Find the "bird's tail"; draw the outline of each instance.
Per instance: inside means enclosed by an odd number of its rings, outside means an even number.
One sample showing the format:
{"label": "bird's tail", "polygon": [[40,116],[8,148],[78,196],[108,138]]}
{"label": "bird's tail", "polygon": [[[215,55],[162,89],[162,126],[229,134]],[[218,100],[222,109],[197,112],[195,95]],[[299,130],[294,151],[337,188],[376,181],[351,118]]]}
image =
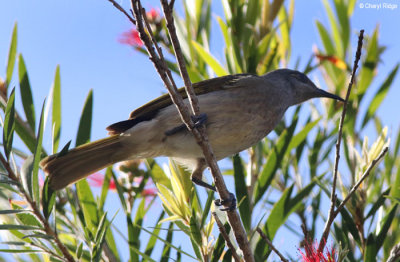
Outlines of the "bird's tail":
{"label": "bird's tail", "polygon": [[47,157],[40,162],[40,165],[49,177],[49,184],[52,189],[57,190],[61,189],[95,172],[115,163],[125,160],[129,158],[129,150],[123,150],[120,135],[114,135],[109,137],[83,145],[70,150],[64,155],[52,155]]}

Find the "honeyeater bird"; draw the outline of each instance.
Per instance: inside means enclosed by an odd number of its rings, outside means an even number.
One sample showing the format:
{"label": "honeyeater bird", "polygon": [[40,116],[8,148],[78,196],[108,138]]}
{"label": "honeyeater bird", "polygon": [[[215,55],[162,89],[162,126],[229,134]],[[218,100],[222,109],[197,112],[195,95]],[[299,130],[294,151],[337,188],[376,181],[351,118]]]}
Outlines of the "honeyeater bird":
{"label": "honeyeater bird", "polygon": [[[303,73],[288,69],[278,69],[261,76],[250,74],[243,74],[229,75],[210,79],[193,84],[203,118],[198,121],[205,123],[210,142],[217,160],[233,155],[252,146],[270,133],[282,118],[288,107],[301,103],[311,98],[322,97],[343,101],[340,97],[320,89]],[[50,187],[55,190],[61,189],[95,172],[115,163],[126,160],[164,156],[171,157],[176,161],[192,171],[191,180],[197,184],[213,189],[215,188],[202,180],[202,173],[207,166],[201,149],[190,132],[183,123],[175,106],[167,93],[133,111],[128,120],[118,122],[107,127],[110,136],[106,138],[83,145],[70,150],[66,153],[51,155],[42,160],[40,164],[49,177]],[[188,104],[185,89],[179,89],[180,93]]]}

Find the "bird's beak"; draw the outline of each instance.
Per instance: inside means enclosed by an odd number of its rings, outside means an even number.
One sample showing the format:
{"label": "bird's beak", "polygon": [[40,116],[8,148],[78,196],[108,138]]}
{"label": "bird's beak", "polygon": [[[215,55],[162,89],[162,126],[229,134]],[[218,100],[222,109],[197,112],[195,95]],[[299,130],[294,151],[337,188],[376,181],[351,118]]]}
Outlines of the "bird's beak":
{"label": "bird's beak", "polygon": [[342,98],[338,96],[325,91],[321,89],[317,88],[318,92],[318,97],[324,97],[333,99],[338,100],[344,102],[344,98],[343,100]]}

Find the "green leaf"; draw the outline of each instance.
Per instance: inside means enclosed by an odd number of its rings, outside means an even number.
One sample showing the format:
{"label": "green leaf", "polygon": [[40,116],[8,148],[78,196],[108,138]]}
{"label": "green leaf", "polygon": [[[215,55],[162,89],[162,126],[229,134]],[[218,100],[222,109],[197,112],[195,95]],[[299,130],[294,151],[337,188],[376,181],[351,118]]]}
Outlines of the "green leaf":
{"label": "green leaf", "polygon": [[245,174],[245,170],[243,166],[242,160],[238,154],[233,156],[233,162],[235,182],[235,187],[236,195],[238,199],[241,203],[239,207],[239,211],[244,227],[248,232],[251,228],[251,214],[249,197],[247,189]]}
{"label": "green leaf", "polygon": [[380,230],[377,235],[375,244],[376,250],[378,250],[382,247],[385,240],[387,238],[388,232],[392,224],[392,223],[396,216],[396,212],[397,210],[398,204],[394,204],[389,212],[383,219],[380,226]]}
{"label": "green leaf", "polygon": [[130,253],[130,261],[139,261],[138,252],[137,254],[136,250],[139,250],[140,246],[138,242],[136,241],[137,239],[135,235],[135,227],[133,224],[132,219],[130,213],[127,213],[126,215],[128,231],[128,241]]}
{"label": "green leaf", "polygon": [[5,115],[3,131],[3,146],[5,154],[8,160],[12,149],[13,138],[15,125],[15,89],[13,88],[9,97],[5,111]]}
{"label": "green leaf", "polygon": [[[310,194],[313,188],[316,184],[316,180],[314,180],[300,191],[292,199],[291,197],[292,191],[293,193],[294,184],[285,190],[282,195],[280,199],[275,203],[265,224],[263,229],[270,240],[274,239],[274,237],[279,228],[283,225],[288,218],[290,214],[297,210],[297,208],[301,205],[303,200]],[[269,251],[268,246],[265,245],[264,240],[260,239],[257,244],[255,254],[259,254],[260,258],[265,261],[265,255]]]}
{"label": "green leaf", "polygon": [[114,172],[111,169],[113,179],[115,183],[117,191],[120,201],[121,204],[126,215],[127,213],[128,215],[128,211],[125,199],[123,193],[124,195],[124,191],[117,178]]}
{"label": "green leaf", "polygon": [[32,188],[33,198],[36,203],[39,203],[40,200],[39,195],[39,182],[38,177],[39,167],[39,163],[42,157],[42,144],[44,128],[44,113],[46,100],[45,100],[42,107],[40,119],[39,123],[39,127],[37,137],[37,141],[34,156],[32,175]]}
{"label": "green leaf", "polygon": [[93,98],[93,94],[92,90],[90,90],[85,102],[83,110],[81,115],[76,142],[76,146],[78,146],[86,143],[90,141],[91,128],[92,122],[92,116]]}
{"label": "green leaf", "polygon": [[78,246],[76,250],[76,256],[79,260],[81,258],[83,249],[83,242],[81,242]]}
{"label": "green leaf", "polygon": [[298,112],[300,107],[298,107],[296,112],[293,118],[291,126],[283,131],[280,135],[275,145],[268,155],[266,161],[258,178],[254,193],[254,203],[257,203],[262,197],[270,185],[274,176],[280,165],[283,158],[288,151],[288,147],[294,132],[296,126],[298,121]]}
{"label": "green leaf", "polygon": [[197,52],[199,58],[203,59],[206,64],[211,67],[217,76],[224,76],[229,74],[217,60],[201,45],[195,41],[193,39],[192,44]]}
{"label": "green leaf", "polygon": [[71,142],[71,139],[62,149],[58,154],[57,152],[57,157],[60,157],[66,155],[68,153]]}
{"label": "green leaf", "polygon": [[30,155],[23,163],[20,172],[21,172],[21,176],[22,184],[24,188],[31,198],[33,197],[33,186],[32,188],[33,171],[34,155]]}
{"label": "green leaf", "polygon": [[[17,213],[16,216],[21,223],[21,224],[29,226],[36,226],[41,227],[42,225],[42,224],[39,220],[33,213],[29,212],[20,212],[22,213]],[[18,205],[12,203],[11,205],[13,209],[18,210],[24,210],[23,208]]]}
{"label": "green leaf", "polygon": [[168,189],[172,190],[171,180],[169,178],[164,172],[161,167],[157,164],[155,160],[150,158],[146,161],[151,178],[152,176],[153,181],[157,183],[157,184],[161,184],[168,188]]}
{"label": "green leaf", "polygon": [[109,166],[106,170],[106,171],[103,182],[101,193],[98,206],[99,206],[99,210],[104,210],[104,206],[108,193],[110,189],[110,183],[112,175],[112,168],[110,167]]}
{"label": "green leaf", "polygon": [[17,47],[17,23],[15,23],[14,26],[13,30],[12,35],[10,46],[8,54],[7,64],[6,75],[6,80],[5,82],[6,88],[9,86],[12,76],[14,69],[16,57]]}
{"label": "green leaf", "polygon": [[76,185],[76,192],[84,215],[84,219],[86,223],[87,227],[92,234],[93,235],[95,235],[97,227],[99,223],[99,216],[96,202],[95,201],[93,194],[87,181],[85,180],[80,180]]}
{"label": "green leaf", "polygon": [[52,190],[50,186],[49,188],[49,176],[47,176],[45,180],[44,185],[42,191],[42,205],[43,213],[46,219],[48,219],[53,209],[55,202],[55,198],[56,196],[55,191]]}
{"label": "green leaf", "polygon": [[307,137],[309,133],[319,122],[321,118],[321,117],[316,120],[312,122],[307,123],[295,136],[294,135],[290,142],[287,150],[290,151],[293,149],[298,147]]}
{"label": "green leaf", "polygon": [[158,236],[160,231],[160,227],[156,227],[163,218],[166,212],[162,211],[156,223],[154,224],[156,225],[154,228],[153,232],[152,232],[150,237],[147,243],[147,245],[145,249],[145,254],[149,256],[151,255],[154,249],[157,239],[156,235],[157,236]]}
{"label": "green leaf", "polygon": [[339,24],[333,13],[333,10],[328,0],[324,0],[323,3],[325,7],[328,17],[330,23],[330,27],[332,32],[335,48],[335,53],[338,57],[343,58],[344,56],[344,50],[342,45],[341,34],[339,27],[338,29]]}
{"label": "green leaf", "polygon": [[321,39],[325,49],[325,53],[326,51],[327,55],[331,55],[335,54],[335,52],[333,44],[329,34],[326,28],[318,21],[316,21],[317,28]]}
{"label": "green leaf", "polygon": [[[223,253],[225,246],[225,241],[221,233],[219,235],[216,242],[214,246],[214,250],[212,256],[211,261],[214,262],[220,261],[220,258]],[[228,222],[227,221],[224,225],[225,230],[228,235],[229,235],[231,228]]]}
{"label": "green leaf", "polygon": [[[166,245],[167,245],[173,249],[174,249],[178,252],[183,254],[193,259],[197,259],[191,255],[190,254],[175,246],[171,244],[173,242],[169,242],[166,240],[162,239],[159,235],[155,234],[154,233],[150,231],[145,228],[138,225],[135,225],[138,227],[143,231],[150,234],[155,237]],[[184,231],[185,233],[189,233],[189,231]],[[158,220],[161,221],[161,218]],[[159,224],[158,222],[157,224]]]}
{"label": "green leaf", "polygon": [[0,230],[41,230],[41,228],[36,226],[23,225],[5,224],[0,224]]}
{"label": "green leaf", "polygon": [[375,235],[371,233],[372,234],[369,234],[367,238],[366,245],[364,252],[364,260],[362,261],[369,262],[375,262],[377,261],[376,256],[378,252],[378,250],[376,246],[376,239]]}
{"label": "green leaf", "polygon": [[141,227],[143,223],[144,216],[146,215],[145,206],[145,202],[147,201],[143,197],[137,209],[136,210],[136,214],[134,222],[132,228],[132,236],[129,240],[130,245],[132,245],[139,249],[140,247],[140,241]]}
{"label": "green leaf", "polygon": [[377,27],[372,36],[368,40],[366,47],[366,54],[362,65],[360,69],[358,85],[356,86],[358,87],[356,91],[360,101],[371,83],[374,77],[377,65],[380,58],[378,48],[378,44],[379,32]]}
{"label": "green leaf", "polygon": [[387,94],[390,88],[399,68],[399,64],[396,65],[396,66],[390,73],[387,77],[384,82],[380,87],[379,89],[373,97],[374,97],[370,104],[369,105],[366,113],[363,120],[362,124],[362,128],[366,127],[365,126],[369,121],[375,114],[375,113],[383,101]]}
{"label": "green leaf", "polygon": [[59,141],[60,143],[61,127],[61,89],[60,70],[60,66],[58,65],[56,69],[55,77],[54,80],[52,88],[52,121],[53,147],[53,154],[54,154],[58,151]]}
{"label": "green leaf", "polygon": [[0,249],[0,253],[32,253],[43,252],[42,250],[38,250],[24,249]]}
{"label": "green leaf", "polygon": [[172,243],[173,230],[173,223],[170,223],[169,226],[167,235],[165,244],[164,245],[162,253],[162,257],[160,261],[161,262],[168,262],[170,257],[171,246],[166,244],[166,242],[171,243]]}
{"label": "green leaf", "polygon": [[101,235],[103,232],[105,228],[107,219],[106,221],[107,212],[105,212],[100,220],[99,225],[98,225],[94,240],[96,244],[99,244],[101,239]]}
{"label": "green leaf", "polygon": [[21,97],[25,115],[28,123],[32,131],[35,132],[35,110],[33,100],[32,92],[28,75],[25,63],[22,54],[20,54],[19,57],[19,71],[18,69],[19,77],[19,81]]}
{"label": "green leaf", "polygon": [[97,230],[95,238],[95,245],[92,254],[92,261],[100,261],[101,257],[101,255],[102,247],[106,237],[106,233],[108,229],[115,217],[117,213],[114,215],[110,222],[107,221],[106,217],[107,213],[104,213],[104,214],[101,219],[98,227]]}
{"label": "green leaf", "polygon": [[26,210],[0,210],[0,215],[9,214],[14,214],[24,212],[29,212]]}
{"label": "green leaf", "polygon": [[190,233],[191,237],[195,242],[198,246],[202,246],[202,239],[200,229],[198,223],[197,224],[196,212],[193,208],[192,210],[192,213],[190,219]]}
{"label": "green leaf", "polygon": [[390,191],[390,188],[386,189],[388,190],[385,190],[373,204],[371,208],[365,217],[365,221],[366,220],[370,217],[376,214],[378,210],[384,203]]}
{"label": "green leaf", "polygon": [[21,121],[23,120],[17,118],[15,122],[15,130],[19,137],[27,147],[32,154],[35,152],[36,144],[36,140],[35,133],[32,131],[34,130],[27,129],[25,124]]}
{"label": "green leaf", "polygon": [[38,234],[34,234],[26,235],[21,239],[30,238],[40,238],[48,240],[51,240],[55,238],[47,234],[36,233]]}
{"label": "green leaf", "polygon": [[207,200],[204,208],[202,212],[201,224],[200,227],[203,228],[203,226],[204,226],[210,210],[211,206],[213,202],[214,196],[214,191],[210,190],[209,189]]}

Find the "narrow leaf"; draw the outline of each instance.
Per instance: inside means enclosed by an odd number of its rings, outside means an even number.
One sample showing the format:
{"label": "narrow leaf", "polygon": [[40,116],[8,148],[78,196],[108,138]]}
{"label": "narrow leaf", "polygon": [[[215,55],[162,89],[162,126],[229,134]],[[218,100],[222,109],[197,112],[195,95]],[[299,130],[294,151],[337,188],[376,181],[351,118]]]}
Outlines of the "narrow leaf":
{"label": "narrow leaf", "polygon": [[48,219],[50,215],[52,210],[55,203],[55,198],[56,196],[55,191],[52,190],[50,186],[49,188],[49,177],[47,176],[45,180],[44,185],[42,191],[42,205],[43,213],[46,219]]}
{"label": "narrow leaf", "polygon": [[32,92],[28,75],[25,63],[22,54],[20,54],[18,59],[19,63],[18,74],[19,72],[19,81],[21,97],[25,115],[28,123],[32,131],[35,132],[35,110],[33,100]]}
{"label": "narrow leaf", "polygon": [[7,102],[7,105],[5,111],[5,115],[3,131],[3,145],[5,154],[8,160],[12,147],[15,124],[14,119],[15,121],[15,89],[13,88]]}
{"label": "narrow leaf", "polygon": [[0,253],[31,253],[44,252],[40,250],[23,249],[0,249]]}
{"label": "narrow leaf", "polygon": [[387,77],[384,82],[374,96],[373,100],[372,100],[364,117],[362,124],[362,128],[365,127],[365,126],[374,115],[386,96],[390,88],[399,68],[399,64],[397,64],[397,65],[390,73]]}
{"label": "narrow leaf", "polygon": [[59,143],[60,139],[61,129],[61,89],[60,70],[60,66],[58,65],[56,69],[55,77],[54,80],[52,88],[52,121],[53,143],[53,154],[55,154],[58,150]]}
{"label": "narrow leaf", "polygon": [[0,230],[41,230],[41,228],[36,226],[21,225],[5,224],[0,224]]}
{"label": "narrow leaf", "polygon": [[33,190],[32,183],[33,175],[32,177],[33,171],[34,155],[30,155],[23,163],[21,169],[21,176],[22,184],[28,193],[31,198],[33,197]]}
{"label": "narrow leaf", "polygon": [[112,176],[112,168],[110,167],[108,168],[107,168],[103,181],[103,183],[101,193],[99,200],[99,210],[103,210],[104,209],[104,205],[109,191],[110,183]]}
{"label": "narrow leaf", "polygon": [[93,98],[93,94],[92,90],[90,90],[85,102],[83,110],[81,115],[76,142],[76,146],[78,146],[86,143],[90,141],[91,128],[92,122],[92,116]]}
{"label": "narrow leaf", "polygon": [[217,76],[221,76],[228,75],[228,73],[218,61],[201,45],[193,40],[192,43],[192,44],[197,52],[199,58],[203,59],[206,64],[211,67]]}
{"label": "narrow leaf", "polygon": [[192,213],[190,219],[190,234],[193,239],[198,246],[202,246],[202,239],[200,229],[198,223],[197,224],[196,212],[193,208],[192,211]]}
{"label": "narrow leaf", "polygon": [[245,171],[243,165],[242,160],[238,154],[233,156],[234,177],[235,179],[235,185],[236,195],[238,199],[241,203],[239,207],[239,212],[244,226],[247,231],[249,231],[251,226],[251,219],[250,204],[249,197],[246,184]]}
{"label": "narrow leaf", "polygon": [[[155,245],[157,241],[156,235],[157,236],[158,236],[160,231],[160,227],[155,226],[153,231],[151,234],[150,238],[147,243],[147,245],[145,249],[145,255],[146,253],[149,257],[151,255],[154,249]],[[164,217],[165,213],[166,212],[162,211],[160,216],[155,224],[156,225],[158,225],[162,218]]]}
{"label": "narrow leaf", "polygon": [[[163,248],[161,262],[168,262],[170,257],[171,248],[170,245],[165,244]],[[173,223],[170,223],[168,230],[167,236],[166,238],[166,242],[171,243],[172,243],[173,230]]]}
{"label": "narrow leaf", "polygon": [[40,119],[39,123],[39,127],[37,137],[37,142],[35,150],[34,157],[32,175],[32,188],[33,198],[36,203],[39,203],[39,182],[38,177],[39,167],[39,163],[41,159],[42,153],[42,145],[44,126],[44,109],[46,100],[45,100],[42,107]]}
{"label": "narrow leaf", "polygon": [[76,185],[76,189],[78,198],[84,215],[84,219],[88,228],[92,234],[93,235],[95,235],[96,231],[99,221],[97,205],[94,198],[93,194],[87,181],[85,180],[80,180]]}
{"label": "narrow leaf", "polygon": [[7,64],[6,75],[6,88],[9,86],[12,76],[14,69],[16,57],[17,47],[17,24],[16,22],[13,29],[12,36],[10,46],[8,54]]}

